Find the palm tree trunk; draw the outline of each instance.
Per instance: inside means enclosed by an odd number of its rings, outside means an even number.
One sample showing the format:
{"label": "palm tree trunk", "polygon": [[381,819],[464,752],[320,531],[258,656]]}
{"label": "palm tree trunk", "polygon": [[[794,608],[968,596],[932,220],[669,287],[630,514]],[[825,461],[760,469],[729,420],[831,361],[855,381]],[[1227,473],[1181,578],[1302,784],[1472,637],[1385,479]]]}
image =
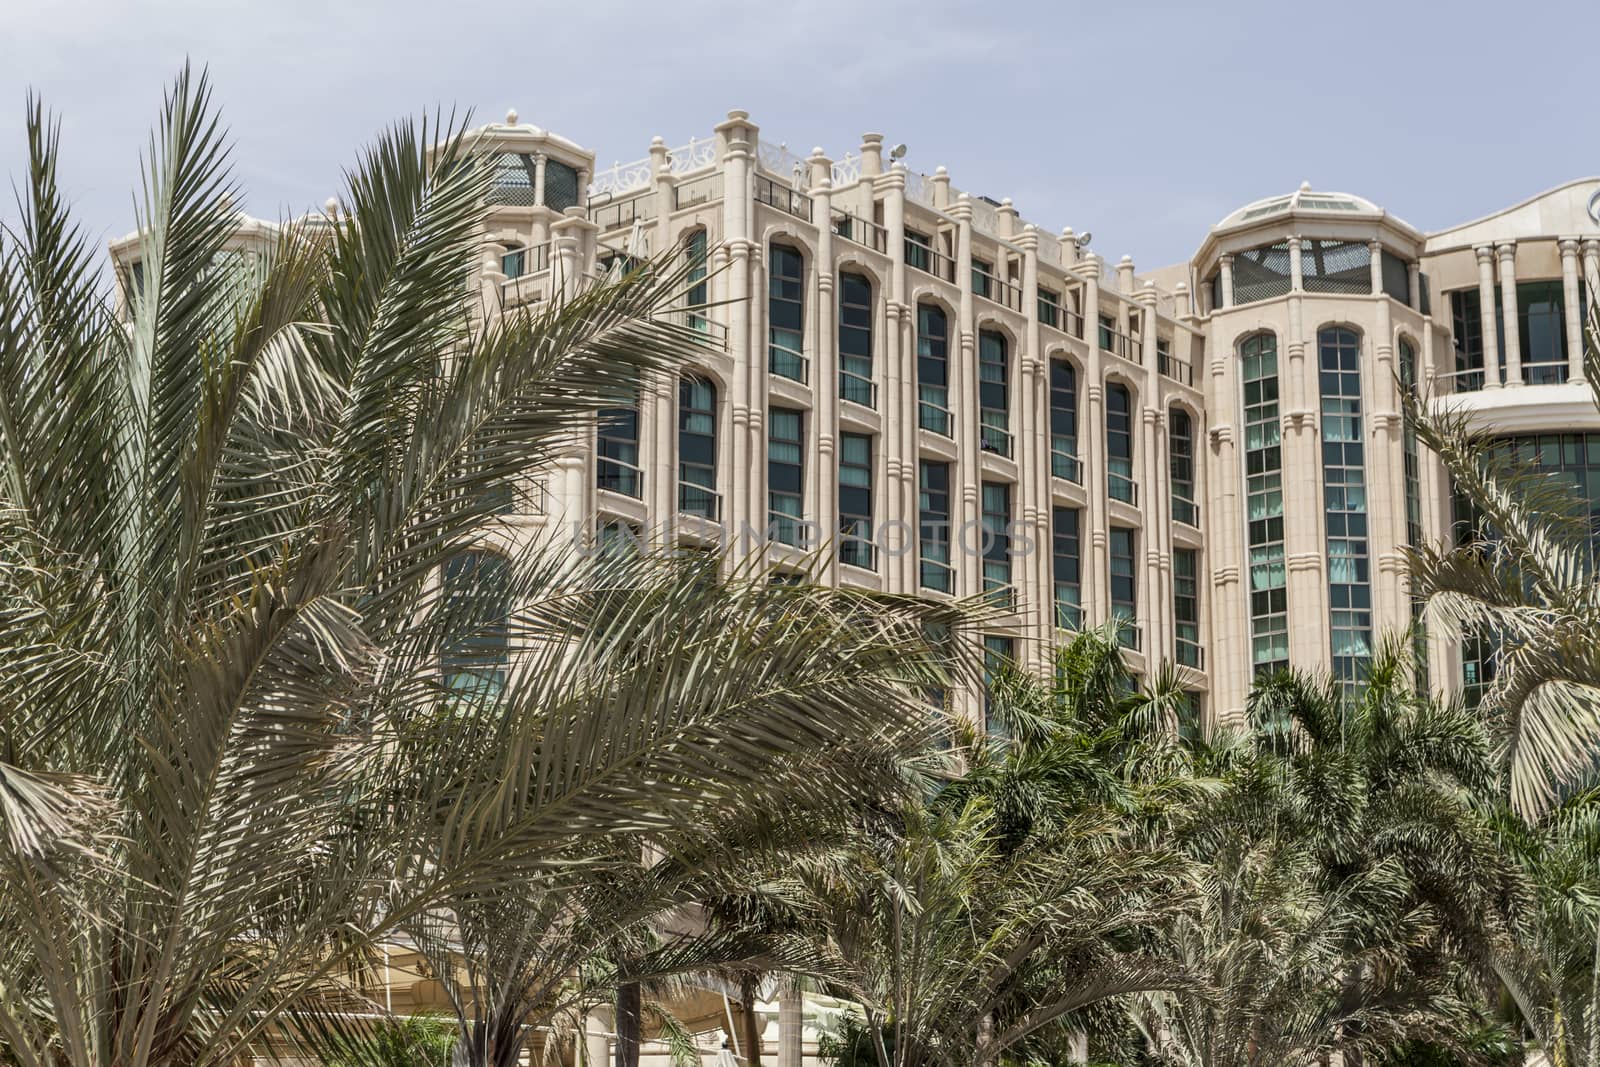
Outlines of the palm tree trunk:
{"label": "palm tree trunk", "polygon": [[995,1041],[994,1031],[995,1027],[994,1013],[990,1011],[985,1013],[980,1019],[977,1027],[975,1063],[980,1067],[984,1067],[992,1061],[995,1055],[994,1045]]}
{"label": "palm tree trunk", "polygon": [[642,993],[639,983],[629,982],[618,986],[616,996],[616,1026],[617,1038],[614,1059],[614,1067],[638,1067],[640,1054],[641,1036]]}
{"label": "palm tree trunk", "polygon": [[761,1041],[759,1019],[756,1009],[757,987],[755,976],[748,975],[741,978],[742,1024],[742,1040],[746,1057],[746,1067],[760,1067],[761,1059]]}

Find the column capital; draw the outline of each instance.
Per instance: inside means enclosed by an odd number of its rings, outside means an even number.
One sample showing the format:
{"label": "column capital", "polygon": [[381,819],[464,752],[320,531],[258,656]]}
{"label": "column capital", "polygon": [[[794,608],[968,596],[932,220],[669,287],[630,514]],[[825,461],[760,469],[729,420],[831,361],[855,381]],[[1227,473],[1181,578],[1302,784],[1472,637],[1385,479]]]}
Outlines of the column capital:
{"label": "column capital", "polygon": [[1477,260],[1480,264],[1492,262],[1494,254],[1493,246],[1488,244],[1474,246],[1474,252]]}
{"label": "column capital", "polygon": [[1497,243],[1495,247],[1496,254],[1499,259],[1503,261],[1515,257],[1516,245],[1515,239]]}
{"label": "column capital", "polygon": [[1563,257],[1575,257],[1579,253],[1581,242],[1579,238],[1570,236],[1559,238],[1557,244],[1560,251]]}
{"label": "column capital", "polygon": [[[1235,259],[1234,255],[1231,253],[1223,253],[1219,258],[1219,264],[1231,266]],[[1297,241],[1297,238],[1291,238],[1290,241]]]}
{"label": "column capital", "polygon": [[1583,239],[1581,243],[1583,252],[1587,255],[1600,254],[1600,238],[1589,237]]}

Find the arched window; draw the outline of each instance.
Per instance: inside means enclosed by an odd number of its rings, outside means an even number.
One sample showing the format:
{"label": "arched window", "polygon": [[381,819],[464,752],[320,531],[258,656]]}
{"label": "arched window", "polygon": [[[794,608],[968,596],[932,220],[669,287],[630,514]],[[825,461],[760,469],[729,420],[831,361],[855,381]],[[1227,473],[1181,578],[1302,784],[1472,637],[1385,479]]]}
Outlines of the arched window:
{"label": "arched window", "polygon": [[[688,279],[690,286],[686,295],[686,302],[692,308],[703,308],[709,301],[707,262],[707,230],[697,229],[688,235],[684,243],[685,254],[690,265]],[[710,326],[709,321],[703,311],[691,311],[687,317],[687,324],[694,329],[708,333]]]}
{"label": "arched window", "polygon": [[984,330],[979,332],[979,372],[980,446],[983,450],[1009,457],[1012,452],[1012,441],[1009,426],[1008,344],[1004,335],[996,331]]}
{"label": "arched window", "polygon": [[918,305],[917,367],[919,396],[919,426],[947,437],[952,436],[952,417],[949,406],[948,324],[945,312],[937,305],[922,303]]}
{"label": "arched window", "polygon": [[636,398],[631,405],[600,410],[598,417],[596,478],[598,488],[636,498],[642,494],[642,473],[639,463],[639,432],[640,416],[638,402]]}
{"label": "arched window", "polygon": [[1075,367],[1063,360],[1055,360],[1050,363],[1050,402],[1051,466],[1053,476],[1081,484],[1081,470],[1078,454],[1078,394]]}
{"label": "arched window", "polygon": [[717,389],[711,381],[696,375],[685,375],[680,379],[679,402],[679,511],[720,522],[720,495],[717,491],[716,462]]}
{"label": "arched window", "polygon": [[1198,528],[1199,517],[1195,494],[1194,438],[1192,420],[1188,412],[1182,408],[1174,407],[1169,410],[1168,438],[1169,442],[1171,497],[1173,521]]}
{"label": "arched window", "polygon": [[465,550],[451,557],[444,565],[442,608],[445,614],[445,639],[441,652],[441,672],[445,688],[469,698],[496,697],[503,688],[509,663],[510,574],[504,557],[481,550]]}
{"label": "arched window", "polygon": [[873,319],[872,288],[870,280],[860,273],[844,272],[840,276],[840,290],[838,319],[839,395],[842,399],[868,407],[875,407],[875,387],[873,379]]}
{"label": "arched window", "polygon": [[1289,667],[1279,391],[1276,339],[1272,333],[1259,333],[1245,339],[1239,346],[1241,378],[1243,382],[1250,612],[1253,668],[1258,674],[1272,673]]}
{"label": "arched window", "polygon": [[1106,408],[1105,423],[1108,475],[1108,494],[1112,499],[1137,504],[1136,485],[1133,475],[1133,421],[1131,395],[1126,386],[1113,381],[1106,386]]}
{"label": "arched window", "polygon": [[808,381],[807,359],[804,354],[804,317],[803,260],[799,251],[787,245],[773,243],[770,248],[769,287],[769,369],[772,374],[800,382]]}
{"label": "arched window", "polygon": [[1363,676],[1371,656],[1372,615],[1370,581],[1370,555],[1365,481],[1363,418],[1360,376],[1360,338],[1352,329],[1328,326],[1317,333],[1321,390],[1321,429],[1330,606],[1331,656],[1334,675],[1350,683]]}

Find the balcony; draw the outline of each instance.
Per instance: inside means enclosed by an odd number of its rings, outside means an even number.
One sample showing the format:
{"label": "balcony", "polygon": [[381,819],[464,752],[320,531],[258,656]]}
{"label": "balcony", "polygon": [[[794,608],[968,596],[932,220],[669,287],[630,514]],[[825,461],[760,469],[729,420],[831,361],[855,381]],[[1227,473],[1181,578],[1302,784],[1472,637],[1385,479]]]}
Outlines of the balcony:
{"label": "balcony", "polygon": [[1078,592],[1074,587],[1057,585],[1056,589],[1055,606],[1055,626],[1060,629],[1076,631],[1082,629],[1082,606],[1075,598]]}
{"label": "balcony", "polygon": [[642,492],[643,472],[639,467],[618,459],[598,455],[596,468],[597,488],[636,499],[641,498]]}
{"label": "balcony", "polygon": [[718,201],[723,198],[723,181],[721,172],[714,172],[682,182],[674,187],[674,210],[680,210],[691,206]]}
{"label": "balcony", "polygon": [[1108,494],[1111,499],[1136,506],[1138,502],[1138,486],[1131,476],[1113,471],[1109,471],[1108,476]]}
{"label": "balcony", "polygon": [[867,539],[843,533],[838,546],[838,559],[841,564],[871,571],[876,571],[876,549],[872,542]]}
{"label": "balcony", "polygon": [[949,594],[953,592],[954,582],[954,568],[947,563],[923,557],[919,561],[919,583],[921,587]]}
{"label": "balcony", "polygon": [[984,452],[995,454],[1007,458],[1012,457],[1012,445],[1013,437],[1009,430],[1001,426],[986,424],[980,424],[980,449]]}
{"label": "balcony", "polygon": [[1194,500],[1174,494],[1171,500],[1173,521],[1197,529],[1199,528],[1199,516],[1197,504]]}
{"label": "balcony", "polygon": [[755,198],[757,202],[777,209],[807,222],[812,222],[812,201],[806,193],[778,183],[758,173],[755,177]]}
{"label": "balcony", "polygon": [[713,522],[721,522],[721,494],[714,489],[686,482],[680,482],[678,496],[678,511],[682,514],[701,517]]}
{"label": "balcony", "polygon": [[871,379],[840,369],[839,376],[839,398],[869,408],[876,409],[876,385]]}
{"label": "balcony", "polygon": [[1158,370],[1161,375],[1185,385],[1192,387],[1194,383],[1192,365],[1187,361],[1178,359],[1165,351],[1158,351]]}
{"label": "balcony", "polygon": [[1082,339],[1082,315],[1062,305],[1054,304],[1044,300],[1040,300],[1038,307],[1041,324],[1078,338]]}
{"label": "balcony", "polygon": [[999,581],[986,576],[984,580],[983,602],[985,606],[1008,611],[1017,609],[1018,600],[1015,585],[1008,581]]}
{"label": "balcony", "polygon": [[1102,324],[1099,333],[1099,346],[1114,355],[1137,364],[1142,364],[1143,345],[1140,339],[1128,335]]}
{"label": "balcony", "polygon": [[524,276],[537,274],[546,271],[550,268],[550,243],[546,241],[535,245],[526,245],[506,250],[501,257],[501,271],[505,276],[505,282],[510,283]]}
{"label": "balcony", "polygon": [[708,317],[704,313],[693,311],[683,311],[676,314],[681,325],[701,335],[702,342],[706,347],[725,352],[728,350],[728,340],[729,332],[727,326]]}
{"label": "balcony", "polygon": [[1051,464],[1052,476],[1076,484],[1082,485],[1082,475],[1081,462],[1078,456],[1071,452],[1053,448],[1051,454]]}
{"label": "balcony", "polygon": [[596,204],[591,201],[588,211],[589,221],[596,225],[602,233],[631,227],[634,223],[649,221],[656,216],[654,190],[646,190],[621,199]]}
{"label": "balcony", "polygon": [[1135,651],[1142,651],[1143,645],[1142,627],[1131,614],[1125,611],[1114,611],[1114,618],[1117,628],[1117,640],[1119,647]]}
{"label": "balcony", "polygon": [[1008,308],[1019,313],[1022,307],[1022,292],[1020,287],[975,265],[972,269],[972,290],[975,295]]}
{"label": "balcony", "polygon": [[881,225],[835,208],[832,212],[831,230],[834,234],[844,239],[882,254],[887,254],[888,240],[888,231]]}
{"label": "balcony", "polygon": [[929,246],[907,238],[904,247],[905,265],[953,284],[955,281],[955,261]]}
{"label": "balcony", "polygon": [[941,404],[922,398],[919,403],[918,423],[919,427],[948,438],[952,436],[953,416],[951,411]]}
{"label": "balcony", "polygon": [[1175,639],[1174,658],[1177,664],[1199,670],[1204,670],[1204,649],[1198,642],[1180,637]]}
{"label": "balcony", "polygon": [[804,354],[776,343],[769,342],[769,371],[772,375],[805,384],[809,383],[809,360]]}

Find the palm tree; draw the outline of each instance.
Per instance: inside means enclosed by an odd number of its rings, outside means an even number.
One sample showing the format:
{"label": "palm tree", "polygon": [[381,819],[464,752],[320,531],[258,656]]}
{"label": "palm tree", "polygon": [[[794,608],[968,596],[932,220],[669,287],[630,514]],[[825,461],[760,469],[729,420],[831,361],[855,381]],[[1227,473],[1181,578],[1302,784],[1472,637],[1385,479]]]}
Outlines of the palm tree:
{"label": "palm tree", "polygon": [[[1404,390],[1407,423],[1444,464],[1458,493],[1469,502],[1478,519],[1470,530],[1458,531],[1459,543],[1409,549],[1413,588],[1427,603],[1427,619],[1439,637],[1480,642],[1494,648],[1495,675],[1478,704],[1492,726],[1505,773],[1503,787],[1518,814],[1532,820],[1556,803],[1560,790],[1592,773],[1600,748],[1600,589],[1595,569],[1594,535],[1586,503],[1560,476],[1538,470],[1482,432],[1469,415],[1427,401],[1413,390]],[[1591,292],[1586,352],[1590,388],[1600,406],[1600,311]]]}
{"label": "palm tree", "polygon": [[[900,601],[779,590],[670,562],[636,561],[596,576],[570,553],[516,533],[499,515],[502,496],[570,450],[602,408],[696,355],[698,336],[661,313],[684,300],[686,268],[663,261],[542,308],[483,315],[471,285],[489,173],[457,126],[400,123],[354,165],[338,217],[286,223],[266,255],[234,255],[236,193],[205,76],[185,71],[169,94],[144,172],[138,268],[118,280],[128,295],[126,322],[100,287],[93,251],[69,218],[56,183],[57,130],[32,103],[22,225],[0,238],[0,1028],[5,1055],[24,1067],[229,1063],[276,1032],[289,1008],[339,1003],[344,973],[378,942],[460,900],[532,882],[566,891],[639,867],[638,855],[699,818],[793,794],[801,804],[876,791],[883,768],[922,743],[922,688],[939,672],[923,627],[950,617]],[[490,670],[469,653],[485,632],[508,633],[517,652]],[[463,548],[493,545],[502,567],[454,567]]]}

